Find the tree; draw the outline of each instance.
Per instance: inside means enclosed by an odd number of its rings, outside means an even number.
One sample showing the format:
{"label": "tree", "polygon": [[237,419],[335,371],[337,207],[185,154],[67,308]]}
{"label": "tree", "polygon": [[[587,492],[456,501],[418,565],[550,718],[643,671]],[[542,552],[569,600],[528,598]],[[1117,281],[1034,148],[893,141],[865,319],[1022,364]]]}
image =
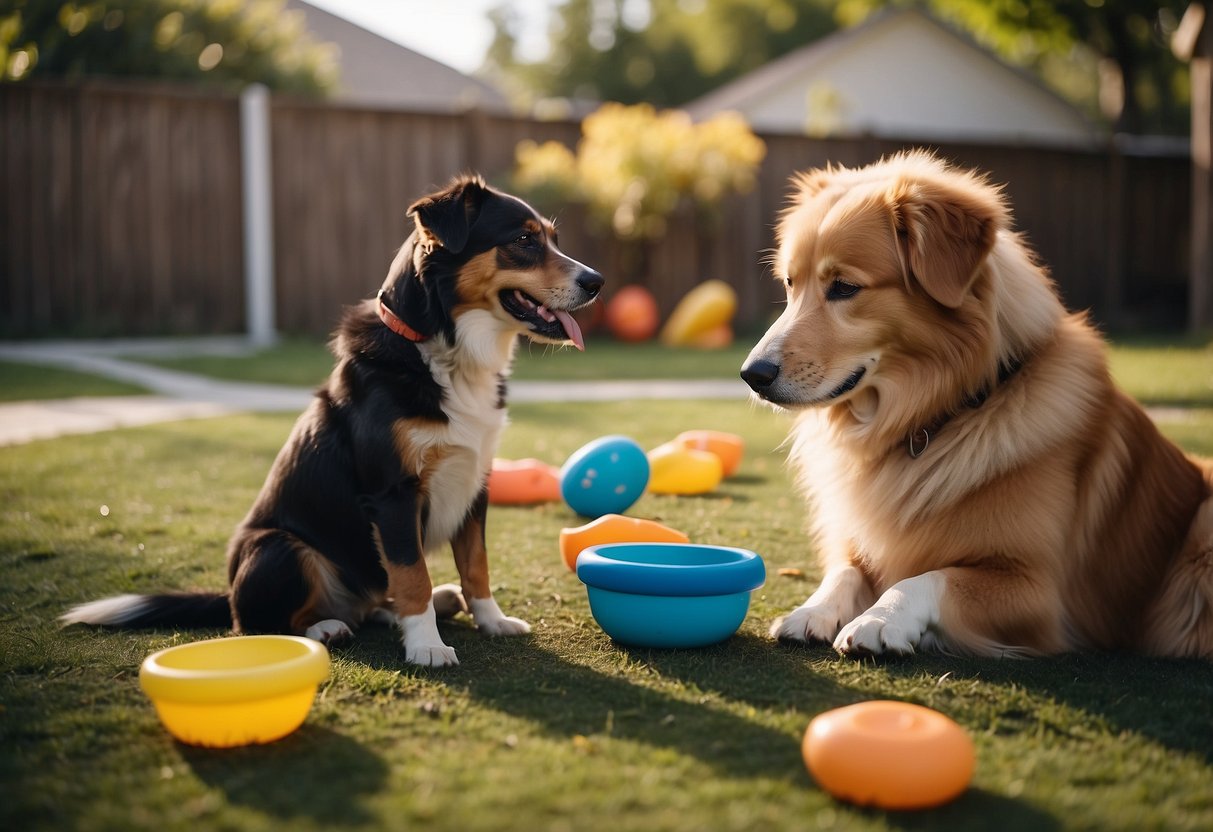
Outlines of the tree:
{"label": "tree", "polygon": [[490,12],[497,31],[487,57],[486,68],[511,80],[516,88],[536,97],[569,97],[632,103],[647,102],[659,107],[680,105],[834,29],[831,0],[571,0],[552,9],[549,57],[537,63],[518,62],[514,54],[521,35],[522,22],[505,3]]}
{"label": "tree", "polygon": [[58,0],[0,0],[0,81],[20,81],[41,76],[79,77],[100,75],[197,81],[232,88],[256,81],[278,90],[314,95],[325,93],[336,84],[337,62],[333,47],[313,41],[306,33],[302,15],[284,12],[284,0],[101,0],[73,2]]}
{"label": "tree", "polygon": [[[1185,132],[1187,121],[1187,75],[1166,44],[1189,0],[569,0],[552,8],[551,53],[534,64],[516,60],[515,49],[522,36],[521,22],[504,4],[493,11],[496,34],[485,67],[535,97],[578,97],[679,106],[781,55],[888,6],[925,6],[1010,62],[1038,74],[1057,91],[1093,115],[1110,117],[1121,132]],[[1124,96],[1109,95],[1122,87]]]}

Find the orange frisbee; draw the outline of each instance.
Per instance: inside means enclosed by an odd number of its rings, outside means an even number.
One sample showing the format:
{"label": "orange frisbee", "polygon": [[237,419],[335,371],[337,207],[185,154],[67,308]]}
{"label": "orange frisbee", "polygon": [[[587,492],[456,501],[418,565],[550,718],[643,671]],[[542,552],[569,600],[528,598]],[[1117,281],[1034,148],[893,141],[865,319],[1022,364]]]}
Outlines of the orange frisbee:
{"label": "orange frisbee", "polygon": [[935,710],[908,703],[892,701],[869,701],[824,712],[811,720],[801,745],[805,763],[818,784],[835,797],[860,805],[871,805],[885,809],[921,809],[940,805],[958,797],[967,788],[975,769],[975,751],[970,737],[957,723]]}
{"label": "orange frisbee", "polygon": [[627,517],[619,514],[606,514],[582,526],[562,529],[559,536],[560,552],[567,567],[575,572],[577,558],[582,550],[591,546],[612,543],[688,543],[690,538],[686,534],[651,520]]}
{"label": "orange frisbee", "polygon": [[487,482],[489,503],[496,505],[527,505],[561,500],[559,470],[553,466],[533,458],[514,460],[494,458]]}

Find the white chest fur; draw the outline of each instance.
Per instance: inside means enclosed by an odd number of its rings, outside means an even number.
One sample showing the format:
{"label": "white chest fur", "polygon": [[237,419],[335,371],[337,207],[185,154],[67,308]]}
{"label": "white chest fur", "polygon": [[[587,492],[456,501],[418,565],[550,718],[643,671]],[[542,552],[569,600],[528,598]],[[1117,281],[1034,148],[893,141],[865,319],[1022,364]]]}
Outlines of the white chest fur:
{"label": "white chest fur", "polygon": [[502,432],[508,420],[506,410],[499,406],[501,378],[512,358],[512,341],[511,337],[501,340],[498,351],[483,350],[482,354],[496,358],[491,362],[466,361],[466,349],[434,350],[426,355],[433,377],[444,389],[444,410],[448,419],[446,425],[414,428],[409,439],[422,453],[419,474],[428,497],[429,514],[424,537],[427,553],[445,545],[461,526],[485,481]]}

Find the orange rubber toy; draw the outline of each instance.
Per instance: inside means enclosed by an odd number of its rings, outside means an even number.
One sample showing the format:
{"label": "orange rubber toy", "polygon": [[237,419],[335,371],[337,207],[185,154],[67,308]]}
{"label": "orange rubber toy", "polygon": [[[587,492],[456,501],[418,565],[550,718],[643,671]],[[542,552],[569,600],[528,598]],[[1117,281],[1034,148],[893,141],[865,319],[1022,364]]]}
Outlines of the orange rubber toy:
{"label": "orange rubber toy", "polygon": [[956,799],[967,787],[975,770],[975,750],[969,735],[955,722],[935,710],[912,704],[893,701],[869,701],[821,713],[810,722],[802,746],[805,763],[819,785],[837,798],[860,805],[899,810],[929,808]]}
{"label": "orange rubber toy", "polygon": [[582,526],[562,529],[559,538],[561,555],[567,567],[575,571],[577,557],[582,550],[590,546],[611,543],[648,542],[669,543],[689,543],[688,535],[654,521],[640,518],[632,518],[617,514],[606,514]]}
{"label": "orange rubber toy", "polygon": [[488,495],[490,503],[496,505],[526,505],[561,500],[559,469],[536,459],[507,460],[494,458],[488,479]]}

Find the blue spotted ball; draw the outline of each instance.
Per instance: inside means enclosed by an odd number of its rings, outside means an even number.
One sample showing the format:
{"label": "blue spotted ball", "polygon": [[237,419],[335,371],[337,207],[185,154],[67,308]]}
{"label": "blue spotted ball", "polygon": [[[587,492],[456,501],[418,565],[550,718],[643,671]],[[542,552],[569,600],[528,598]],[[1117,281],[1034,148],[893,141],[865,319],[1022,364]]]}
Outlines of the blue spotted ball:
{"label": "blue spotted ball", "polygon": [[594,519],[606,514],[621,514],[639,499],[646,487],[650,476],[650,468],[647,456],[639,444],[626,436],[612,435],[598,438],[586,444],[572,454],[561,469],[561,494],[568,505],[579,514]]}

